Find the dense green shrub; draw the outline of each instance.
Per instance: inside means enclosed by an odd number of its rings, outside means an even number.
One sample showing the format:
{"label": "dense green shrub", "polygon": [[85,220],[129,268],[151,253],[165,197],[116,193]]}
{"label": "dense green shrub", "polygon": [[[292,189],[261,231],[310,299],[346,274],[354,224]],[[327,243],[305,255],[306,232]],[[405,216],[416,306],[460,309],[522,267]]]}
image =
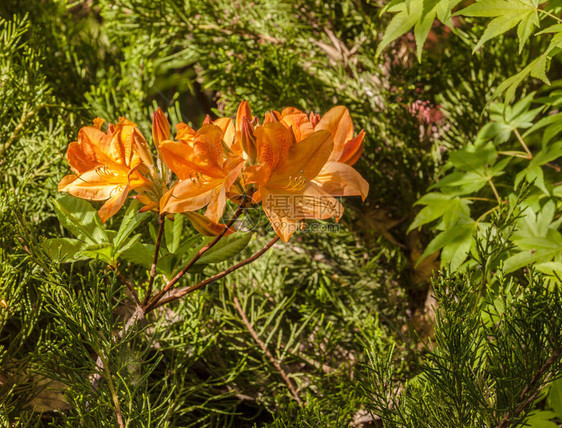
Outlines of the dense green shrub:
{"label": "dense green shrub", "polygon": [[[68,2],[7,0],[0,4],[0,270],[0,421],[7,426],[116,426],[116,400],[128,426],[472,426],[498,426],[505,423],[551,426],[562,421],[561,381],[548,385],[560,375],[560,312],[559,91],[559,1],[539,5],[531,0],[494,0],[493,11],[481,0],[454,17],[458,1],[393,0],[386,9],[371,1],[277,1],[133,0]],[[45,251],[44,238],[72,237],[56,219],[53,199],[65,170],[64,151],[79,129],[98,115],[112,122],[123,116],[135,121],[148,136],[153,106],[164,108],[173,122],[199,123],[205,115],[232,115],[241,99],[249,100],[257,115],[285,105],[321,112],[335,104],[347,105],[357,128],[367,131],[365,153],[357,165],[372,187],[365,206],[351,199],[338,232],[327,234],[299,233],[286,245],[224,280],[152,314],[146,322],[120,339],[115,335],[132,310],[130,295],[102,260],[59,265]],[[91,387],[99,354],[108,357],[98,386]],[[139,231],[147,240],[156,232],[157,223],[145,222]],[[124,276],[139,275],[139,267],[123,265]],[[117,231],[125,210],[106,226]],[[444,269],[429,286],[441,260]],[[486,43],[470,55],[481,39]]]}

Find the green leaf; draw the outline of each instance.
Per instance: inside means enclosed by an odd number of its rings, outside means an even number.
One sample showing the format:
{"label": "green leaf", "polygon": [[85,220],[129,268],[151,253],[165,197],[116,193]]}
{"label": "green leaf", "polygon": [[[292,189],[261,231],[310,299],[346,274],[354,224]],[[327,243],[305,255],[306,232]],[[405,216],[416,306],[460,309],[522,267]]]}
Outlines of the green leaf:
{"label": "green leaf", "polygon": [[86,201],[66,194],[63,194],[53,201],[55,212],[62,226],[68,230],[78,238],[91,243],[108,242],[107,233],[102,225],[96,210]]}
{"label": "green leaf", "polygon": [[491,142],[482,147],[477,147],[472,144],[468,144],[463,148],[457,151],[450,153],[449,160],[455,168],[465,171],[473,171],[488,165],[492,165],[495,163],[497,155],[494,144]]}
{"label": "green leaf", "polygon": [[115,261],[119,257],[121,253],[129,250],[135,247],[140,240],[141,240],[142,234],[139,233],[134,236],[130,239],[125,242],[119,249],[114,249],[114,253],[113,257]]}
{"label": "green leaf", "polygon": [[525,209],[523,216],[518,220],[518,230],[512,235],[512,241],[515,245],[518,252],[507,259],[504,264],[507,274],[525,266],[537,263],[556,262],[562,261],[562,236],[558,230],[562,217],[555,221],[554,220],[556,209],[554,202],[550,200],[543,207],[540,212],[536,213],[530,208]]}
{"label": "green leaf", "polygon": [[397,13],[390,22],[377,49],[376,56],[380,55],[383,49],[387,47],[390,43],[409,31],[413,28],[416,45],[416,54],[419,61],[421,61],[423,47],[433,23],[436,18],[449,27],[453,27],[452,20],[452,9],[462,0],[394,0],[387,4],[383,9],[383,13],[392,12]]}
{"label": "green leaf", "polygon": [[428,245],[420,257],[416,265],[420,263],[424,258],[438,250],[443,249],[441,255],[442,261],[450,263],[451,269],[457,269],[466,259],[473,244],[473,236],[475,221],[461,221],[452,227],[450,227],[437,235]]}
{"label": "green leaf", "polygon": [[108,243],[102,243],[98,244],[93,244],[87,246],[76,255],[79,257],[84,257],[94,259],[98,259],[103,261],[111,265],[115,264],[114,263],[113,254],[113,248],[112,244]]}
{"label": "green leaf", "polygon": [[454,224],[460,216],[470,216],[470,210],[468,206],[471,202],[467,199],[463,199],[458,197],[453,197],[440,193],[428,193],[415,203],[426,205],[417,215],[413,222],[407,230],[410,231],[435,220],[441,217],[447,216],[446,224]]}
{"label": "green leaf", "polygon": [[562,418],[562,377],[551,383],[549,392],[548,401],[549,406],[553,409],[556,414],[557,418]]}
{"label": "green leaf", "polygon": [[232,258],[241,252],[248,244],[252,236],[252,233],[247,233],[237,232],[220,239],[214,246],[204,253],[204,255],[198,260],[197,264],[212,264],[221,262]]}
{"label": "green leaf", "polygon": [[184,220],[184,216],[179,214],[175,215],[173,220],[166,219],[164,227],[164,231],[166,243],[167,250],[171,253],[176,253],[180,245],[183,230]]}
{"label": "green leaf", "polygon": [[529,416],[526,420],[526,426],[533,428],[559,428],[559,424],[549,421],[557,416],[555,413],[548,411],[536,411],[529,415]]}
{"label": "green leaf", "polygon": [[534,28],[539,26],[539,18],[537,9],[532,3],[522,0],[479,0],[458,12],[456,15],[460,15],[478,17],[495,17],[488,24],[481,38],[473,50],[473,52],[479,49],[485,42],[506,32],[519,25],[517,32],[520,44],[520,50],[531,34]]}
{"label": "green leaf", "polygon": [[76,239],[66,238],[55,238],[47,240],[42,244],[42,248],[45,250],[52,260],[58,263],[67,263],[88,258],[79,254],[87,246],[84,242]]}
{"label": "green leaf", "polygon": [[377,48],[375,55],[377,58],[380,54],[390,43],[403,35],[413,28],[420,19],[422,15],[423,7],[423,0],[412,0],[408,2],[396,3],[392,8],[388,8],[388,11],[399,11],[393,17],[387,26],[386,30]]}
{"label": "green leaf", "polygon": [[128,248],[124,249],[120,252],[119,257],[128,261],[132,263],[140,265],[146,268],[151,268],[154,256],[154,245],[147,244],[137,241]]}
{"label": "green leaf", "polygon": [[125,243],[125,241],[130,235],[149,215],[149,213],[138,213],[138,210],[141,204],[137,201],[133,201],[129,206],[124,216],[116,236],[113,241],[114,242],[115,250],[117,251],[122,248]]}

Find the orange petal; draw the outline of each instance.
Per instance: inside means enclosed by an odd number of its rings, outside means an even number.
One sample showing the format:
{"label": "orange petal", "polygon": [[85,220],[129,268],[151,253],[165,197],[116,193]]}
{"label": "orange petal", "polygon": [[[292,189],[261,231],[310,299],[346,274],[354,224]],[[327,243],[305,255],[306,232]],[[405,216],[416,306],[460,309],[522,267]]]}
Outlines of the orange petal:
{"label": "orange petal", "polygon": [[320,120],[320,115],[316,113],[310,112],[309,116],[309,120],[313,127],[315,128]]}
{"label": "orange petal", "polygon": [[157,199],[156,201],[146,193],[141,193],[133,196],[132,197],[132,198],[138,200],[141,204],[142,202],[143,206],[139,211],[140,212],[144,212],[154,210],[158,211],[159,203]]}
{"label": "orange petal", "polygon": [[302,140],[314,132],[314,128],[307,115],[303,112],[293,107],[286,107],[281,113],[284,122],[290,127],[292,127],[297,142]]}
{"label": "orange petal", "polygon": [[98,162],[85,154],[80,144],[76,142],[72,142],[69,146],[66,154],[67,160],[71,169],[74,173],[79,174],[85,172],[94,168],[98,165]]}
{"label": "orange petal", "polygon": [[270,111],[265,114],[264,123],[264,124],[274,122],[279,122],[283,120],[281,113],[280,113],[277,111]]}
{"label": "orange petal", "polygon": [[223,134],[222,138],[226,145],[230,148],[233,144],[236,131],[232,119],[228,118],[219,118],[213,122],[213,125],[218,126],[221,130]]}
{"label": "orange petal", "polygon": [[290,148],[296,143],[293,133],[279,122],[270,122],[255,128],[254,133],[256,139],[256,143],[258,155],[258,162],[263,165],[266,165],[270,170],[274,170],[286,156]]}
{"label": "orange petal", "polygon": [[333,142],[331,134],[328,131],[322,130],[313,133],[304,140],[293,145],[290,149],[288,154],[279,165],[277,169],[273,172],[268,186],[283,187],[298,187],[304,184],[303,180],[311,180],[318,175],[328,160],[333,149]]}
{"label": "orange petal", "polygon": [[176,139],[181,140],[185,140],[192,141],[196,134],[196,131],[188,125],[184,123],[180,123],[176,125],[177,132]]}
{"label": "orange petal", "polygon": [[78,134],[78,143],[84,155],[92,161],[102,165],[113,161],[108,152],[111,138],[98,129],[93,127],[82,127]]}
{"label": "orange petal", "polygon": [[211,195],[211,197],[205,213],[205,216],[209,218],[212,222],[218,222],[223,216],[226,205],[226,194],[224,186],[215,189]]}
{"label": "orange petal", "polygon": [[222,141],[222,131],[218,126],[212,125],[204,125],[199,130],[195,139],[194,146],[195,152],[199,159],[199,166],[204,169],[207,174],[218,177],[222,175],[222,167],[224,162]]}
{"label": "orange petal", "polygon": [[129,181],[126,174],[119,171],[113,171],[107,168],[100,168],[82,173],[71,181],[70,176],[64,177],[59,186],[59,191],[66,192],[74,196],[90,200],[104,200],[110,198],[127,186]]}
{"label": "orange petal", "polygon": [[343,106],[336,106],[331,109],[321,118],[316,127],[316,130],[324,129],[330,131],[334,140],[334,149],[330,160],[335,160],[339,159],[344,148],[345,143],[353,137],[353,124],[348,109]]}
{"label": "orange petal", "polygon": [[102,124],[106,121],[105,120],[101,118],[98,117],[93,120],[93,127],[99,129],[101,129]]}
{"label": "orange petal", "polygon": [[339,162],[329,162],[321,172],[314,180],[324,191],[333,196],[361,196],[364,201],[367,196],[370,187],[368,182],[350,165]]}
{"label": "orange petal", "polygon": [[213,122],[209,114],[207,114],[203,122],[203,125],[208,125],[213,123]]}
{"label": "orange petal", "polygon": [[365,133],[363,129],[357,136],[347,142],[344,147],[343,151],[338,161],[350,165],[354,165],[362,154],[364,147],[364,139]]}
{"label": "orange petal", "polygon": [[182,142],[169,140],[161,142],[159,149],[163,160],[168,167],[181,179],[187,179],[199,171],[198,161],[199,161],[192,146]]}
{"label": "orange petal", "polygon": [[135,127],[133,134],[133,150],[136,155],[138,155],[144,164],[149,167],[153,165],[153,159],[151,151],[149,146],[144,137],[138,128],[139,127]]}
{"label": "orange petal", "polygon": [[158,148],[161,142],[170,139],[170,126],[168,121],[166,117],[159,107],[154,114],[152,128],[152,133],[154,144]]}
{"label": "orange petal", "polygon": [[58,186],[58,191],[59,191],[63,192],[66,186],[73,182],[77,179],[77,175],[71,174],[73,175],[68,175],[62,178]]}
{"label": "orange petal", "polygon": [[216,189],[223,184],[223,180],[208,178],[207,176],[206,181],[200,180],[192,180],[188,179],[179,181],[174,187],[163,196],[160,202],[160,212],[179,213],[189,211],[194,211],[205,207],[211,200]]}
{"label": "orange petal", "polygon": [[123,205],[127,197],[129,191],[129,187],[125,186],[120,192],[118,192],[108,200],[105,203],[98,211],[99,216],[103,224],[105,222],[116,213]]}
{"label": "orange petal", "polygon": [[237,133],[239,142],[241,147],[246,154],[251,163],[255,162],[257,154],[256,142],[256,138],[254,134],[253,128],[248,118],[244,117],[240,120],[242,120],[241,130]]}
{"label": "orange petal", "polygon": [[300,226],[300,220],[305,219],[326,219],[334,216],[338,221],[343,213],[343,207],[337,200],[321,189],[315,183],[308,183],[302,191],[298,193],[294,193],[270,192],[268,188],[263,189],[262,204],[264,210],[277,234],[286,242],[289,238]]}

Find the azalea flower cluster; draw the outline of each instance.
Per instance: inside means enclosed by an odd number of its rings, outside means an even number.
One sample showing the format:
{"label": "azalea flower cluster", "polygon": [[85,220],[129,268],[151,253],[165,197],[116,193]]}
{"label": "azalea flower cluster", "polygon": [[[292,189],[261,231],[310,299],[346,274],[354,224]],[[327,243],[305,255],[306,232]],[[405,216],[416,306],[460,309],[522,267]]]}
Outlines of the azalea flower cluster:
{"label": "azalea flower cluster", "polygon": [[[104,222],[120,209],[131,191],[143,206],[142,211],[155,211],[162,215],[181,213],[188,215],[198,230],[209,235],[218,235],[226,227],[220,223],[228,200],[241,204],[261,204],[277,235],[286,242],[305,219],[325,219],[333,217],[337,220],[342,216],[343,208],[336,197],[357,195],[365,199],[369,185],[353,167],[363,151],[364,130],[354,137],[352,120],[347,109],[341,106],[332,107],[323,117],[313,113],[307,114],[293,107],[267,113],[262,123],[252,113],[248,102],[242,101],[235,120],[223,117],[213,120],[208,115],[200,129],[196,130],[184,123],[177,124],[177,134],[172,138],[169,122],[159,108],[154,115],[152,134],[158,157],[155,162],[149,146],[136,124],[122,117],[116,125],[110,124],[106,133],[101,130],[103,119],[95,119],[93,125],[80,129],[77,140],[69,145],[67,159],[73,173],[64,177],[59,184],[59,190],[81,198],[105,202],[98,212]],[[206,208],[204,215],[196,212]]]}

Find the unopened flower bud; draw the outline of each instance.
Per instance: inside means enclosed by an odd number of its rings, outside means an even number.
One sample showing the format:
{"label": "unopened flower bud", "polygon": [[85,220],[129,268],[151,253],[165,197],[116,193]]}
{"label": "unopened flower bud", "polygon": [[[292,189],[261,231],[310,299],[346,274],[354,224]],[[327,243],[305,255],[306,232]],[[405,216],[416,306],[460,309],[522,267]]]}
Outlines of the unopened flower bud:
{"label": "unopened flower bud", "polygon": [[240,138],[242,147],[244,151],[248,156],[249,162],[251,164],[255,163],[257,155],[256,142],[256,138],[253,132],[253,128],[248,118],[244,117],[242,120],[242,124],[240,134]]}
{"label": "unopened flower bud", "polygon": [[153,140],[156,147],[159,147],[161,142],[170,139],[170,126],[168,121],[166,117],[160,108],[158,108],[155,113],[153,119],[153,124],[152,128]]}

